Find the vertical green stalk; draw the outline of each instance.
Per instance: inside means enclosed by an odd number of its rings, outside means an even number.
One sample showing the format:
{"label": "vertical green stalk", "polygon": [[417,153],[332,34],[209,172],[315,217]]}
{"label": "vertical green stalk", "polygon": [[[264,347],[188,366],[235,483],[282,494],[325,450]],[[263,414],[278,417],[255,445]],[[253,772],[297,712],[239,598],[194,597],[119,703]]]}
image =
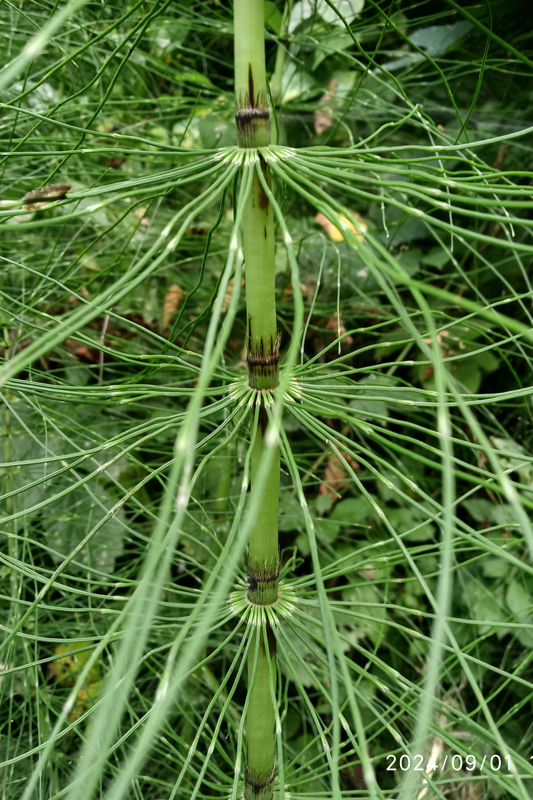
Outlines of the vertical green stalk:
{"label": "vertical green stalk", "polygon": [[[243,217],[243,228],[248,326],[248,360],[250,375],[250,385],[258,389],[271,389],[276,387],[278,383],[279,340],[277,334],[275,294],[275,255],[273,213],[267,196],[256,173],[254,177],[250,196]],[[265,162],[261,160],[260,167],[269,183],[270,171]]]}
{"label": "vertical green stalk", "polygon": [[270,143],[270,131],[264,44],[264,0],[234,0],[234,33],[236,118],[240,147],[256,147],[265,146]]}
{"label": "vertical green stalk", "polygon": [[[279,357],[280,341],[277,329],[275,295],[275,252],[273,211],[259,177],[261,171],[268,186],[271,180],[269,167],[257,153],[257,168],[247,206],[243,215],[243,230],[248,328],[248,361],[250,386],[258,393],[259,414],[254,415],[252,425],[257,425],[251,463],[251,484],[255,484],[268,448],[274,447],[270,468],[262,486],[262,496],[257,520],[251,533],[248,555],[248,600],[257,605],[267,605],[276,602],[278,591],[278,519],[280,464],[279,446],[267,443],[267,417],[263,397],[264,390],[274,390],[279,382]],[[266,78],[264,39],[264,0],[234,0],[236,120],[240,147],[253,149],[270,144],[270,119]],[[247,748],[245,794],[246,800],[272,800],[275,772],[275,743],[274,736],[275,714],[271,681],[275,673],[275,640],[271,629],[258,628],[254,633],[249,653],[248,670],[249,701],[246,722]]]}
{"label": "vertical green stalk", "polygon": [[264,628],[259,628],[254,632],[249,650],[248,663],[249,701],[246,721],[247,749],[245,792],[245,800],[272,800],[275,774],[275,743],[274,736],[275,714],[272,698],[271,685],[271,675],[275,677],[275,640],[271,629],[268,625],[265,636]]}
{"label": "vertical green stalk", "polygon": [[[270,90],[273,103],[277,105],[281,102],[282,96],[282,78],[285,66],[287,47],[285,40],[287,36],[289,22],[293,5],[293,0],[286,0],[285,2],[281,24],[278,36],[278,44],[275,63],[275,68],[270,80]],[[278,144],[283,143],[284,137],[279,125],[279,117],[271,122],[271,135],[273,143]]]}

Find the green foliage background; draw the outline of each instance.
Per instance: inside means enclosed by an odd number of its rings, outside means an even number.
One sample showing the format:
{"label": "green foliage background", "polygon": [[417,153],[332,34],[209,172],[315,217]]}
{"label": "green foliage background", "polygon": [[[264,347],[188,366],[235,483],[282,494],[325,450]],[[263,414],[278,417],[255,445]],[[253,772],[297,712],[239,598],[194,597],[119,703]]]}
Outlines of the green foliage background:
{"label": "green foliage background", "polygon": [[[529,798],[532,788],[533,627],[531,369],[532,51],[528,18],[521,2],[299,1],[287,6],[266,2],[266,43],[278,146],[262,151],[274,171],[277,220],[278,319],[282,337],[282,384],[269,409],[283,447],[280,513],[284,605],[276,627],[278,663],[277,798]],[[240,224],[246,184],[256,166],[235,150],[231,8],[227,3],[139,2],[4,3],[1,10],[1,261],[3,489],[1,532],[0,791],[6,799],[236,798],[242,794],[246,692],[243,671],[255,620],[242,604],[246,542],[262,486],[248,490],[250,393],[247,388],[243,346],[246,328]],[[71,187],[62,198],[35,209],[24,194],[55,183]],[[319,213],[343,234],[335,242],[316,218]]]}

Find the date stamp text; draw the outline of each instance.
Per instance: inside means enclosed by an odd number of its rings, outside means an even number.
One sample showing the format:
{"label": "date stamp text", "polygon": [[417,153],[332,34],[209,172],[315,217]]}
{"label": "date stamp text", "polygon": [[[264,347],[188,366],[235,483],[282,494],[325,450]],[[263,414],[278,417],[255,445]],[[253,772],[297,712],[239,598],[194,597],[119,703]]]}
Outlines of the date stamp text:
{"label": "date stamp text", "polygon": [[387,763],[386,771],[420,771],[429,774],[451,768],[455,772],[464,770],[472,772],[475,770],[482,771],[486,769],[496,772],[502,771],[511,772],[511,755],[502,756],[497,754],[485,755],[482,759],[471,754],[464,756],[460,754],[444,755],[439,759],[425,757],[419,754],[411,756],[404,754],[400,756],[389,753],[386,757]]}

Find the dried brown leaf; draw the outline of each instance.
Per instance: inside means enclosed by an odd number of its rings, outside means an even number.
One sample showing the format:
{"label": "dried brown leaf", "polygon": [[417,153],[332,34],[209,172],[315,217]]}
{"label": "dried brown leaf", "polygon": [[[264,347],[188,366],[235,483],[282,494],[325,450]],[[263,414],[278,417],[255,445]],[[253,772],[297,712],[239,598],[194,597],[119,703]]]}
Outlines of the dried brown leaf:
{"label": "dried brown leaf", "polygon": [[328,330],[334,331],[337,336],[344,336],[343,343],[349,344],[349,345],[353,344],[353,337],[349,336],[345,336],[347,332],[342,319],[342,311],[339,318],[336,311],[333,316],[327,323],[325,328]]}
{"label": "dried brown leaf", "polygon": [[[222,307],[222,312],[226,313],[230,305],[235,287],[235,276],[229,282],[225,293],[223,302]],[[241,281],[241,288],[245,286],[245,281],[243,278]]]}
{"label": "dried brown leaf", "polygon": [[24,195],[23,199],[24,203],[23,208],[26,210],[38,210],[45,207],[50,202],[64,198],[71,189],[71,185],[61,184],[51,184],[29,192]]}
{"label": "dried brown leaf", "polygon": [[[325,495],[331,498],[333,504],[340,499],[344,490],[349,486],[351,479],[345,465],[341,459],[334,452],[329,455],[327,466],[325,470],[324,479],[319,488],[319,495]],[[359,464],[352,458],[346,455],[346,459],[353,469],[359,469]]]}
{"label": "dried brown leaf", "polygon": [[[342,229],[351,231],[359,241],[364,241],[364,234],[368,228],[367,224],[357,212],[352,211],[348,211],[348,215],[341,213],[338,214]],[[315,217],[315,222],[323,227],[326,233],[333,242],[343,242],[345,238],[345,234],[320,212]]]}
{"label": "dried brown leaf", "polygon": [[319,135],[329,128],[333,123],[333,108],[332,103],[338,82],[338,78],[332,78],[328,84],[328,91],[320,98],[318,106],[314,114],[314,124],[315,132]]}
{"label": "dried brown leaf", "polygon": [[166,294],[163,307],[162,322],[163,331],[168,331],[172,317],[176,312],[183,297],[183,291],[178,284],[172,284]]}

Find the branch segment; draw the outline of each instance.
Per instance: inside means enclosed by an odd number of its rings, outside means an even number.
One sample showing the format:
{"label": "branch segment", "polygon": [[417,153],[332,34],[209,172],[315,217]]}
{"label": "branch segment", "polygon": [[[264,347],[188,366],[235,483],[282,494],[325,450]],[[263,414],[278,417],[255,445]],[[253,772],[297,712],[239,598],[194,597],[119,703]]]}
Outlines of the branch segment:
{"label": "branch segment", "polygon": [[270,143],[270,129],[264,47],[264,0],[234,0],[235,69],[235,84],[236,118],[240,146],[248,148],[264,146]]}

